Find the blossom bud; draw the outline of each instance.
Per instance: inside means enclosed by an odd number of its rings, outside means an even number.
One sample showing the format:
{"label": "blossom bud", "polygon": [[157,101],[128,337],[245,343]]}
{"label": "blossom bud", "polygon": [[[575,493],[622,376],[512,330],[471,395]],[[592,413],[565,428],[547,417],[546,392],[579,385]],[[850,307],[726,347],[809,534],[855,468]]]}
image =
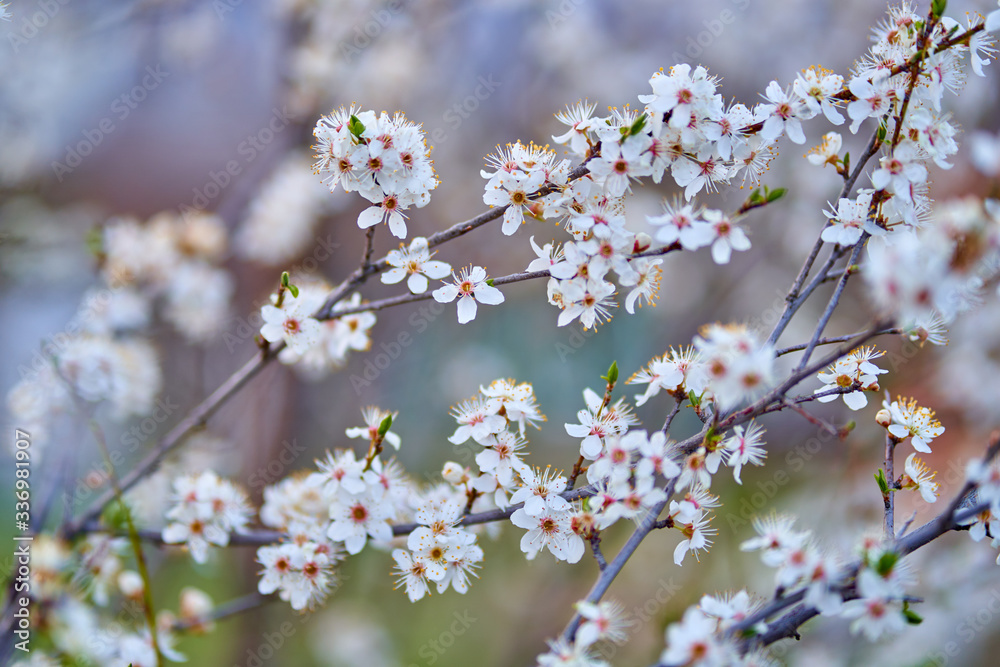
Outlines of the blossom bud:
{"label": "blossom bud", "polygon": [[186,587],[180,592],[179,608],[179,612],[182,619],[187,620],[195,620],[205,618],[213,608],[213,602],[210,596],[200,589],[193,587]]}
{"label": "blossom bud", "polygon": [[441,475],[448,482],[455,485],[461,484],[469,479],[465,469],[459,464],[455,462],[449,461],[444,464]]}
{"label": "blossom bud", "polygon": [[190,625],[190,629],[200,633],[213,629],[215,623],[205,622],[214,605],[210,596],[202,590],[192,587],[186,587],[180,592],[179,611],[181,621]]}
{"label": "blossom bud", "polygon": [[892,423],[892,419],[889,410],[882,408],[876,415],[876,422],[880,425],[886,428]]}
{"label": "blossom bud", "polygon": [[140,575],[134,571],[128,570],[120,573],[117,580],[118,585],[123,595],[129,598],[136,599],[141,599],[144,588],[143,581]]}
{"label": "blossom bud", "polygon": [[652,245],[652,239],[648,234],[641,232],[636,235],[634,244],[633,253],[638,253],[646,250]]}
{"label": "blossom bud", "polygon": [[596,519],[592,513],[584,511],[580,511],[571,518],[571,528],[576,535],[585,536],[592,534],[596,529]]}

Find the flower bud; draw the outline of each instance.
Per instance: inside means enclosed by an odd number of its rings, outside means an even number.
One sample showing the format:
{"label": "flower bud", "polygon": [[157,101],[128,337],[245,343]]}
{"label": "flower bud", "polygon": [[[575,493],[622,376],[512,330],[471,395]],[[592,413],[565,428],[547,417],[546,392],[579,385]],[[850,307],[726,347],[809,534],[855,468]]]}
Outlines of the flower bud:
{"label": "flower bud", "polygon": [[444,464],[441,474],[445,481],[455,485],[461,484],[469,479],[465,469],[459,464],[455,462],[449,461]]}
{"label": "flower bud", "polygon": [[571,528],[575,534],[582,536],[590,536],[596,529],[596,519],[592,513],[585,511],[580,511],[571,518]]}
{"label": "flower bud", "polygon": [[180,592],[179,608],[179,612],[182,619],[186,621],[193,621],[205,618],[213,608],[213,602],[210,596],[200,589],[193,587],[186,587]]}
{"label": "flower bud", "polygon": [[118,586],[124,596],[133,599],[140,599],[143,593],[144,587],[142,579],[140,575],[134,571],[128,570],[120,573],[117,580]]}
{"label": "flower bud", "polygon": [[643,232],[636,234],[634,245],[633,253],[639,253],[649,249],[652,243],[651,237],[647,234]]}
{"label": "flower bud", "polygon": [[876,415],[876,422],[880,425],[886,428],[891,425],[892,421],[891,414],[889,410],[882,408]]}

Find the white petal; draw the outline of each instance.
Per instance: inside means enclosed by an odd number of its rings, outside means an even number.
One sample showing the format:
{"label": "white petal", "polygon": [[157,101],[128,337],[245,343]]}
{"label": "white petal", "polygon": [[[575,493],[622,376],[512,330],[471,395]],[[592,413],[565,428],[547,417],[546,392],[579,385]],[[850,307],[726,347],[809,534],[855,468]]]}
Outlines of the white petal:
{"label": "white petal", "polygon": [[361,229],[366,229],[375,225],[381,222],[383,218],[383,209],[379,206],[373,206],[361,212],[358,218],[358,224]]}
{"label": "white petal", "polygon": [[504,294],[498,289],[488,285],[484,285],[476,289],[474,294],[477,301],[489,305],[497,305],[504,302]]}
{"label": "white petal", "polygon": [[856,391],[850,393],[844,394],[844,402],[853,410],[858,410],[867,406],[868,402],[867,397],[863,391]]}
{"label": "white petal", "polygon": [[417,273],[411,274],[407,282],[407,285],[410,291],[414,294],[422,294],[428,289],[428,280],[424,275]]}
{"label": "white petal", "polygon": [[440,303],[450,303],[455,299],[459,292],[458,286],[453,284],[446,284],[433,292],[432,295],[435,300]]}
{"label": "white petal", "polygon": [[475,318],[477,311],[477,305],[475,299],[467,295],[459,299],[457,308],[458,316],[458,321],[461,325],[471,321]]}

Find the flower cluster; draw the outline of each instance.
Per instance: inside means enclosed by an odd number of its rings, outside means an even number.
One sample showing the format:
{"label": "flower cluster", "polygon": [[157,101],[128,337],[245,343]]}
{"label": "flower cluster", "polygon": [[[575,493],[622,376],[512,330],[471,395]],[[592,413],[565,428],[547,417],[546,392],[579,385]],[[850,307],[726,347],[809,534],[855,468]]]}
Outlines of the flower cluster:
{"label": "flower cluster", "polygon": [[775,351],[771,345],[760,342],[756,334],[743,325],[725,325],[713,324],[702,328],[699,336],[694,337],[694,345],[700,354],[708,379],[707,387],[712,399],[722,409],[728,409],[745,400],[755,398],[773,384]]}
{"label": "flower cluster", "polygon": [[289,603],[294,610],[312,609],[325,599],[337,581],[333,568],[341,558],[340,551],[321,531],[317,531],[313,522],[287,524],[290,537],[279,544],[261,547],[257,552],[257,561],[262,565],[261,578],[258,584],[259,593],[266,594],[277,592],[280,599]]}
{"label": "flower cluster", "polygon": [[[42,620],[51,644],[45,649],[32,649],[32,659],[11,663],[20,667],[31,667],[64,664],[49,656],[55,654],[93,663],[118,667],[154,667],[161,663],[154,650],[147,627],[129,621],[142,619],[141,607],[145,583],[139,573],[124,568],[125,540],[94,534],[72,546],[43,533],[36,536],[31,549],[32,565],[29,584],[32,598],[41,604],[31,610]],[[188,587],[180,594],[178,614],[162,607],[155,619],[161,657],[172,662],[184,662],[187,658],[176,650],[175,624],[178,618],[193,621],[195,612],[203,617],[211,608],[211,600],[200,590]],[[127,615],[115,609],[115,604],[122,604],[135,613]],[[191,609],[196,599],[198,609]]]}
{"label": "flower cluster", "polygon": [[657,395],[661,389],[675,397],[686,397],[690,393],[700,397],[708,387],[708,377],[703,359],[698,351],[691,346],[677,350],[671,347],[668,352],[659,357],[654,357],[647,366],[629,378],[627,384],[648,384],[647,390],[642,394],[635,396],[636,406],[642,406],[652,397]]}
{"label": "flower cluster", "polygon": [[230,276],[219,264],[227,251],[227,233],[223,221],[215,215],[191,212],[181,216],[170,213],[160,213],[144,224],[132,219],[113,219],[104,226],[100,243],[103,278],[112,289],[128,286],[149,304],[158,298],[163,300],[162,314],[182,335],[194,342],[207,343],[218,333],[227,317],[234,286]]}
{"label": "flower cluster", "polygon": [[[776,569],[776,584],[779,591],[800,591],[802,604],[824,615],[838,615],[854,620],[850,629],[855,633],[862,632],[870,640],[898,631],[908,622],[905,588],[912,584],[909,572],[896,553],[877,540],[866,538],[860,547],[861,561],[854,569],[845,567],[837,557],[822,552],[809,531],[797,531],[791,518],[773,514],[763,518],[756,518],[753,523],[758,536],[743,543],[740,548],[745,551],[760,551],[763,564]],[[667,631],[667,647],[660,660],[666,664],[757,664],[756,659],[771,664],[765,654],[743,654],[733,640],[734,625],[746,633],[761,635],[769,629],[762,620],[749,624],[762,605],[752,600],[745,591],[722,598],[704,596],[697,606],[688,609],[681,621],[670,626]],[[845,600],[848,578],[856,571],[856,593]]]}
{"label": "flower cluster", "polygon": [[395,549],[392,553],[399,577],[399,585],[404,585],[410,601],[415,602],[429,592],[429,582],[434,582],[437,593],[443,593],[450,585],[456,592],[463,594],[468,591],[470,574],[475,576],[475,571],[483,559],[483,550],[475,544],[476,535],[458,526],[467,502],[465,496],[447,491],[443,494],[431,492],[420,503],[415,512],[415,519],[419,526],[408,536],[406,549]]}
{"label": "flower cluster", "polygon": [[913,577],[905,562],[890,548],[875,540],[865,540],[861,547],[861,566],[856,576],[857,598],[844,602],[840,613],[846,618],[855,618],[850,627],[853,634],[861,633],[870,641],[901,632],[911,620],[908,609],[906,589],[913,585]]}
{"label": "flower cluster", "polygon": [[815,608],[823,614],[834,614],[840,612],[843,599],[839,586],[845,575],[844,569],[834,556],[823,553],[813,539],[810,531],[795,531],[793,518],[773,514],[763,518],[754,518],[753,525],[759,537],[745,541],[741,546],[742,551],[760,551],[763,564],[776,569],[776,585],[784,590],[805,587],[805,603]]}
{"label": "flower cluster", "polygon": [[400,112],[391,117],[384,112],[377,116],[373,110],[361,111],[352,105],[349,109],[341,108],[320,119],[314,130],[316,156],[315,171],[322,176],[332,192],[339,185],[347,192],[356,191],[373,205],[359,215],[358,224],[363,230],[387,221],[390,232],[398,238],[405,238],[407,233],[405,212],[410,206],[423,207],[430,201],[430,193],[438,184],[421,127],[410,122]]}
{"label": "flower cluster", "polygon": [[133,416],[144,415],[153,410],[162,384],[162,376],[157,353],[147,340],[138,337],[88,333],[67,338],[48,350],[54,358],[38,357],[38,365],[11,389],[7,397],[7,406],[21,428],[31,431],[39,455],[58,416],[73,412],[75,397],[91,403],[108,405],[112,417],[119,422]]}
{"label": "flower cluster", "polygon": [[[492,167],[493,171],[482,170],[482,177],[488,179],[483,201],[490,206],[505,206],[501,232],[506,235],[513,235],[524,222],[524,214],[540,219],[557,212],[562,199],[560,191],[567,182],[570,161],[566,159],[556,162],[555,154],[546,148],[531,145],[526,146],[518,142],[504,149],[499,147],[496,155],[488,157],[488,166]],[[539,198],[531,199],[544,187],[553,192]]]}
{"label": "flower cluster", "polygon": [[930,453],[930,442],[946,430],[935,417],[935,413],[928,408],[919,406],[915,399],[904,400],[901,396],[894,402],[883,401],[883,409],[876,418],[881,425],[885,426],[890,434],[899,440],[905,439],[912,436],[911,443],[914,449],[919,452]]}
{"label": "flower cluster", "polygon": [[1000,262],[1000,208],[973,199],[964,199],[940,204],[914,228],[906,224],[896,225],[891,233],[872,239],[868,244],[868,260],[862,268],[872,299],[877,307],[898,316],[902,323],[927,322],[936,317],[947,323],[979,303],[985,282],[994,275]]}
{"label": "flower cluster", "polygon": [[646,393],[636,396],[637,405],[642,405],[662,389],[679,399],[692,395],[700,402],[713,402],[723,409],[728,409],[745,400],[755,398],[773,383],[775,351],[773,346],[761,343],[756,334],[742,325],[726,325],[712,324],[702,328],[700,335],[695,337],[693,346],[679,350],[671,349],[661,357],[654,357],[645,368],[636,373],[628,380],[628,384],[649,384]]}
{"label": "flower cluster", "polygon": [[105,286],[88,290],[82,297],[78,310],[66,328],[34,358],[31,369],[21,368],[21,380],[8,394],[8,408],[19,424],[30,429],[37,445],[43,445],[58,416],[72,411],[75,397],[91,403],[108,403],[113,420],[120,421],[152,412],[163,381],[157,351],[138,332],[151,324],[155,303],[160,305],[160,314],[189,340],[206,344],[217,334],[227,315],[233,287],[229,274],[217,265],[225,253],[227,240],[224,224],[216,216],[194,213],[184,217],[162,212],[143,224],[131,219],[110,219],[95,240]]}
{"label": "flower cluster", "polygon": [[168,544],[185,544],[196,562],[203,563],[207,561],[210,545],[227,546],[232,532],[242,532],[246,529],[252,511],[245,493],[231,483],[221,479],[212,470],[196,475],[188,475],[176,478],[173,483],[174,503],[166,513],[166,517],[170,522],[162,531],[163,541]]}
{"label": "flower cluster", "polygon": [[583,667],[609,667],[609,663],[596,656],[601,650],[596,646],[600,641],[620,645],[626,641],[630,628],[634,625],[634,621],[628,618],[622,604],[612,601],[603,601],[596,604],[580,600],[575,606],[582,621],[572,641],[561,639],[548,641],[550,651],[537,657],[539,667],[555,667],[571,665]]}
{"label": "flower cluster", "polygon": [[647,217],[647,222],[656,228],[654,240],[667,246],[678,244],[683,250],[692,251],[711,246],[711,255],[716,264],[726,264],[730,261],[733,250],[744,251],[751,249],[751,243],[742,228],[721,210],[696,208],[694,204],[674,200],[663,204],[663,214]]}
{"label": "flower cluster", "polygon": [[290,261],[305,250],[313,239],[313,232],[322,214],[335,205],[329,193],[315,177],[308,157],[296,152],[281,163],[252,202],[235,238],[236,249],[240,256],[266,265],[275,266]]}
{"label": "flower cluster", "polygon": [[690,395],[700,402],[714,402],[721,409],[728,409],[745,400],[755,398],[773,383],[775,352],[773,346],[759,342],[757,335],[742,325],[728,325],[712,324],[702,328],[700,335],[695,337],[693,346],[679,350],[671,349],[661,357],[654,357],[645,368],[636,373],[628,380],[628,384],[649,384],[644,394],[636,395],[637,404],[641,405],[664,389],[676,399],[682,399]]}
{"label": "flower cluster", "polygon": [[[845,404],[854,411],[867,407],[868,401],[865,391],[879,391],[877,376],[889,372],[876,366],[872,360],[883,356],[884,352],[879,352],[873,346],[858,348],[832,364],[827,372],[821,372],[816,375],[825,385],[815,390],[816,395],[835,389],[841,390]],[[816,398],[820,402],[829,402],[837,399],[838,393],[830,393]],[[845,391],[854,388],[852,391]]]}
{"label": "flower cluster", "polygon": [[272,303],[261,307],[261,316],[264,323],[261,328],[261,336],[270,343],[284,342],[287,346],[278,353],[278,360],[311,377],[320,377],[343,366],[352,351],[367,351],[371,345],[370,330],[376,322],[376,315],[368,310],[339,315],[341,311],[361,306],[361,295],[357,293],[336,303],[328,319],[319,322],[315,317],[332,288],[324,282],[312,281],[297,286],[298,296],[293,296],[288,290],[283,293],[279,302],[277,294],[271,296]]}
{"label": "flower cluster", "polygon": [[[985,537],[991,537],[991,547],[996,548],[1000,547],[1000,465],[996,461],[986,464],[980,461],[971,461],[968,465],[966,471],[966,480],[975,485],[975,490],[970,499],[986,505],[978,513],[959,522],[963,525],[969,526],[969,534],[974,541],[979,542]],[[1000,565],[1000,555],[998,555],[996,564]]]}
{"label": "flower cluster", "polygon": [[[688,608],[680,621],[672,624],[666,630],[666,649],[661,655],[661,662],[670,665],[723,665],[769,666],[776,665],[762,648],[743,654],[735,640],[724,638],[726,631],[754,614],[762,605],[760,601],[752,598],[744,589],[735,593],[716,596],[704,595],[696,606]],[[759,622],[751,629],[757,633],[765,632],[766,626]]]}

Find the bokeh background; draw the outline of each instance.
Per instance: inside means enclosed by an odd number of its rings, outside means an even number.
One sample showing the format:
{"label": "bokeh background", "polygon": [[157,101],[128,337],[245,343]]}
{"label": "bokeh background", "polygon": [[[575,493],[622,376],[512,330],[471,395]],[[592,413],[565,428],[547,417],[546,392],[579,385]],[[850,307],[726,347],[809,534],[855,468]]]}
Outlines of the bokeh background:
{"label": "bokeh background", "polygon": [[[653,71],[680,62],[706,65],[721,81],[722,95],[753,105],[772,78],[787,86],[798,70],[817,63],[844,75],[869,44],[870,27],[884,16],[883,3],[855,0],[557,1],[427,2],[297,1],[74,0],[66,3],[13,2],[11,23],[0,24],[0,270],[0,387],[10,391],[46,341],[65,329],[86,290],[100,281],[91,241],[107,220],[205,208],[221,217],[231,237],[223,264],[235,285],[227,315],[213,335],[194,345],[159,317],[148,331],[163,370],[162,396],[181,406],[143,445],[147,447],[255,353],[254,340],[238,333],[288,268],[336,283],[356,267],[361,251],[360,198],[327,192],[307,170],[312,128],[319,116],[342,104],[404,113],[426,131],[441,184],[410,220],[411,236],[430,234],[483,211],[482,159],[498,145],[518,139],[544,144],[563,131],[552,114],[584,97],[603,106],[637,105]],[[351,446],[343,430],[361,424],[360,408],[371,404],[400,412],[393,429],[404,438],[399,458],[415,478],[432,482],[446,460],[473,461],[446,441],[454,426],[448,408],[499,376],[532,383],[548,423],[529,434],[531,464],[569,468],[578,446],[563,431],[614,359],[626,377],[671,345],[686,344],[705,322],[745,321],[768,330],[841,182],[835,174],[808,165],[799,155],[831,128],[821,116],[807,125],[808,147],[787,144],[764,181],[791,195],[748,221],[754,248],[719,268],[703,252],[667,258],[658,306],[619,316],[595,332],[559,327],[540,281],[510,286],[503,307],[483,308],[473,324],[458,327],[451,308],[415,327],[416,305],[379,313],[371,353],[358,353],[336,374],[311,382],[275,364],[242,390],[164,470],[211,467],[244,486],[258,504],[264,482],[310,466],[326,449]],[[571,567],[544,556],[528,564],[517,547],[519,532],[508,525],[496,541],[486,540],[482,575],[465,597],[451,592],[412,604],[393,585],[389,554],[368,550],[344,564],[341,586],[320,611],[301,617],[279,601],[224,621],[207,637],[184,637],[179,647],[194,665],[296,664],[305,666],[526,665],[561,630],[598,571],[591,559]],[[769,596],[773,576],[735,546],[750,535],[749,515],[789,509],[846,559],[859,535],[880,524],[881,501],[871,476],[881,458],[881,434],[873,422],[875,406],[853,415],[838,401],[815,411],[838,426],[857,418],[860,426],[844,441],[827,438],[795,414],[768,418],[769,465],[745,472],[742,487],[721,475],[713,488],[726,502],[716,518],[717,543],[708,556],[676,568],[671,556],[679,535],[667,532],[649,537],[609,593],[639,619],[628,645],[610,651],[614,664],[651,664],[663,648],[663,629],[704,593],[742,587]],[[1000,572],[989,547],[951,534],[915,556],[925,625],[895,641],[873,646],[849,642],[846,620],[807,624],[803,642],[777,648],[790,664],[982,665],[997,647]],[[994,299],[956,324],[944,349],[888,340],[884,388],[934,406],[947,429],[928,458],[946,495],[958,488],[962,467],[1000,423],[1000,311]],[[253,549],[233,548],[198,567],[177,550],[151,551],[155,599],[170,609],[186,584],[201,587],[220,603],[256,588]],[[510,239],[492,225],[439,249],[441,260],[486,265],[492,277],[520,271],[534,256],[526,241],[560,237],[534,222]],[[73,451],[73,483],[99,469],[97,449],[84,428],[71,418],[51,427],[38,484],[71,484],[51,471]],[[945,101],[964,134],[998,128],[996,66]],[[964,149],[950,171],[931,168],[935,199],[987,193],[997,185],[974,170]],[[857,331],[873,313],[855,284],[827,330],[832,336]],[[628,202],[629,225],[638,232],[673,189],[646,185]],[[414,342],[365,385],[366,363],[403,330]],[[250,225],[271,231],[294,227],[303,240],[266,253],[251,238]],[[826,293],[797,316],[779,344],[807,340]],[[930,519],[934,509],[903,495],[897,521]],[[671,404],[662,396],[637,411],[647,427],[657,428]],[[733,186],[703,201],[733,211],[748,193]],[[952,2],[948,14],[991,10],[990,2]],[[275,465],[288,442],[306,448],[291,464]],[[369,300],[401,292],[377,282],[362,289]],[[620,525],[604,539],[607,554],[628,536]],[[679,440],[701,426],[681,418],[672,430]],[[375,249],[379,257],[398,244],[380,232]],[[858,152],[865,139],[841,129],[848,149]],[[131,424],[106,423],[112,444]],[[222,186],[219,176],[233,160],[240,171]],[[287,621],[292,630],[278,643],[273,633]],[[327,260],[306,261],[333,244]],[[958,654],[937,659],[951,641]]]}

